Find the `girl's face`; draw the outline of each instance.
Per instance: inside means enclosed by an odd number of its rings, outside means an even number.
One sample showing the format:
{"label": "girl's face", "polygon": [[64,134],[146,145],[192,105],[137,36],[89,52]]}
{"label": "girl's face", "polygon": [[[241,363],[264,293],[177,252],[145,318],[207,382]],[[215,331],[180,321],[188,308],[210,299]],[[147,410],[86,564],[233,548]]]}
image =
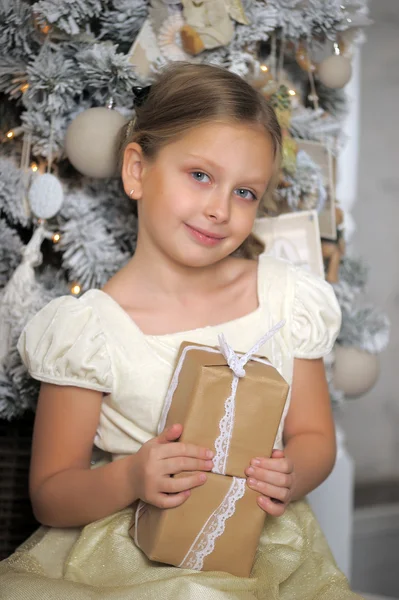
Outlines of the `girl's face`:
{"label": "girl's face", "polygon": [[180,138],[165,146],[151,162],[142,161],[138,193],[139,215],[139,242],[152,245],[171,259],[186,266],[201,267],[216,263],[234,252],[250,234],[260,201],[266,189],[273,171],[273,152],[271,139],[260,126],[228,124],[216,122],[199,126],[189,131]]}

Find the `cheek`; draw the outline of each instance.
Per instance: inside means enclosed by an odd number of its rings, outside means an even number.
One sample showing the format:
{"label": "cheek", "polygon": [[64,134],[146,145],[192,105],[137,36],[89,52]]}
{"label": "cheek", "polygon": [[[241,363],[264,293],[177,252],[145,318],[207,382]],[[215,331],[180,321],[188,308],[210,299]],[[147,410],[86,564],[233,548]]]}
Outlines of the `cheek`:
{"label": "cheek", "polygon": [[257,214],[259,203],[255,202],[246,204],[242,202],[236,206],[236,216],[235,221],[237,225],[237,228],[244,232],[248,232],[249,233],[252,229]]}

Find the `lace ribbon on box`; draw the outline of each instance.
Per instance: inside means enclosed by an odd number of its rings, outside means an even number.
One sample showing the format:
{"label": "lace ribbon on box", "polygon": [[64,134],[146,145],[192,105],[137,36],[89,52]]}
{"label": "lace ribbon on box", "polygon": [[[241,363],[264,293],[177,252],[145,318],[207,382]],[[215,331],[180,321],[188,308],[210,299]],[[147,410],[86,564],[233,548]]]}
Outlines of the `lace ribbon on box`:
{"label": "lace ribbon on box", "polygon": [[219,429],[220,433],[218,437],[215,441],[215,447],[216,453],[213,460],[214,464],[212,471],[219,474],[225,474],[234,424],[235,414],[235,402],[238,384],[240,378],[245,376],[245,366],[250,359],[271,366],[270,362],[254,356],[259,350],[285,323],[285,321],[280,321],[271,329],[244,355],[238,354],[229,346],[222,333],[219,337],[220,350],[225,358],[228,365],[233,372],[233,377],[231,387],[231,394],[227,399],[224,406],[225,412],[219,424]]}
{"label": "lace ribbon on box", "polygon": [[245,492],[246,480],[242,478],[233,477],[231,485],[223,500],[214,512],[210,516],[198,534],[183,560],[178,567],[190,569],[202,570],[204,561],[207,556],[213,552],[216,540],[222,535],[225,529],[226,520],[234,514],[237,501],[243,497]]}

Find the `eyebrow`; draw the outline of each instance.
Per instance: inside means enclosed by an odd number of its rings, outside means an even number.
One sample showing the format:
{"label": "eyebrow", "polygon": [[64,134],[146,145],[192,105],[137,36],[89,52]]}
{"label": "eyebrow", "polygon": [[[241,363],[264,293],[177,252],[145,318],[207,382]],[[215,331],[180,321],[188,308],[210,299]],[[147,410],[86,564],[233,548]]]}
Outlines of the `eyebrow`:
{"label": "eyebrow", "polygon": [[[223,167],[217,163],[200,155],[193,154],[188,152],[187,157],[203,161],[203,162],[220,171],[224,171]],[[249,183],[256,184],[264,185],[265,183],[265,179],[263,178],[252,178],[248,177],[246,178]]]}
{"label": "eyebrow", "polygon": [[219,170],[224,170],[223,167],[215,162],[200,155],[189,153],[187,156],[191,158],[193,158],[197,160],[200,160]]}

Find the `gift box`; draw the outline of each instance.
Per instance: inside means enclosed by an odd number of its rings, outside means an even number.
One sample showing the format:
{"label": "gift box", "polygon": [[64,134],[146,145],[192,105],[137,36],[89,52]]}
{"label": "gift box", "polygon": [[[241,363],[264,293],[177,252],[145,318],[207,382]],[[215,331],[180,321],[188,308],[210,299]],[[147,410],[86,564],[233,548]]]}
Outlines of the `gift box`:
{"label": "gift box", "polygon": [[[136,543],[151,560],[169,564],[182,568],[209,571],[221,571],[244,577],[249,576],[265,519],[265,513],[257,504],[256,498],[259,494],[247,486],[245,478],[236,478],[209,473],[206,484],[191,490],[191,494],[187,501],[178,507],[167,509],[161,509],[144,503],[139,511],[137,520]],[[130,533],[135,534],[134,525]]]}
{"label": "gift box", "polygon": [[219,339],[220,349],[185,342],[181,345],[176,366],[167,394],[158,428],[159,432],[173,423],[183,423],[183,432],[180,441],[214,449],[214,466],[205,484],[192,490],[190,496],[183,505],[170,509],[162,509],[140,502],[131,531],[137,544],[150,559],[185,568],[226,571],[235,575],[249,576],[265,516],[255,500],[259,494],[246,485],[245,470],[255,456],[270,456],[289,390],[288,384],[266,358],[254,355],[282,324],[280,323],[264,337],[247,354],[236,354],[221,335]]}

